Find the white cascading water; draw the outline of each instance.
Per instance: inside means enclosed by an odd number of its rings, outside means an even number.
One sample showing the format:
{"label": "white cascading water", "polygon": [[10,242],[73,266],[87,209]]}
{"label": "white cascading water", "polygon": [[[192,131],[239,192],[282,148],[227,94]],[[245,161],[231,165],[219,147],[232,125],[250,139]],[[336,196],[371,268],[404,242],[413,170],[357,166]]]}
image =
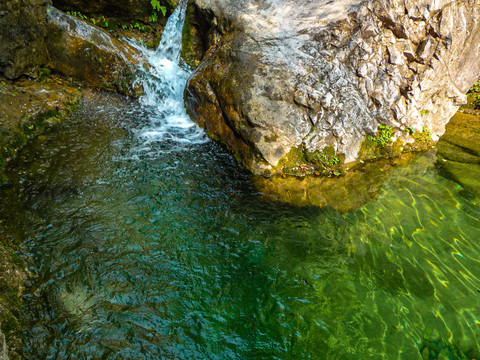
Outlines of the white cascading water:
{"label": "white cascading water", "polygon": [[169,19],[165,28],[158,48],[154,51],[141,47],[137,44],[132,44],[144,53],[151,67],[148,73],[144,72],[142,78],[138,80],[143,86],[145,94],[139,100],[148,112],[149,124],[141,130],[140,135],[147,143],[168,140],[178,143],[196,144],[205,143],[208,139],[205,134],[187,115],[184,106],[183,93],[190,71],[180,58],[182,43],[182,35],[188,0],[180,0],[179,4]]}

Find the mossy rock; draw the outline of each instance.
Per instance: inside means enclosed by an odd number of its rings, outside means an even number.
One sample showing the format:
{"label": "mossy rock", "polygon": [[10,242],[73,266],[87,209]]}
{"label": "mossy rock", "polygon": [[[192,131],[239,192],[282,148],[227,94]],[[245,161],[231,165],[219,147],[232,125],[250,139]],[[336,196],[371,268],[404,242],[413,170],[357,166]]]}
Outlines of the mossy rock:
{"label": "mossy rock", "polygon": [[201,34],[199,34],[199,24],[196,23],[196,17],[199,16],[195,14],[195,5],[192,3],[188,3],[185,21],[182,37],[182,42],[181,57],[185,62],[187,64],[193,68],[197,67],[202,59],[204,51],[203,46],[201,39]]}
{"label": "mossy rock", "polygon": [[446,160],[438,163],[442,175],[453,180],[461,185],[468,191],[480,197],[480,164],[471,164],[458,162],[454,161]]}
{"label": "mossy rock", "polygon": [[480,156],[480,116],[461,113],[455,114],[446,126],[445,134],[440,138],[439,143],[443,142],[447,142],[463,149],[464,151],[476,156]]}
{"label": "mossy rock", "polygon": [[304,145],[299,145],[301,146],[291,148],[289,152],[281,159],[273,172],[292,176],[321,175],[327,176],[330,175],[340,175],[343,170],[343,166],[345,159],[344,154],[337,154],[333,146],[327,146],[320,150],[310,151],[307,150]]}
{"label": "mossy rock", "polygon": [[458,162],[470,164],[480,164],[480,157],[467,151],[466,149],[451,143],[447,141],[439,141],[436,147],[439,155],[446,159]]}
{"label": "mossy rock", "polygon": [[23,147],[29,139],[36,137],[49,127],[65,118],[76,106],[81,96],[81,91],[71,86],[69,82],[55,76],[46,76],[36,81],[21,80],[14,82],[3,82],[0,88],[0,184],[6,180],[3,170],[9,161],[15,157],[19,149]]}

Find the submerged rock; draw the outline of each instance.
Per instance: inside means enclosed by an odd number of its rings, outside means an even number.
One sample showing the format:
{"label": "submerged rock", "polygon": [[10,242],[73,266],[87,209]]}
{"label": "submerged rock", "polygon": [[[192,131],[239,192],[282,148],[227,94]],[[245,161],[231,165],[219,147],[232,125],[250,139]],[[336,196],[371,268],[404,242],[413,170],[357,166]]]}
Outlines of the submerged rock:
{"label": "submerged rock", "polygon": [[277,175],[267,178],[260,176],[253,177],[256,187],[262,192],[264,199],[284,202],[296,206],[312,206],[331,207],[340,212],[347,212],[355,210],[377,197],[384,183],[394,169],[398,166],[406,166],[416,157],[412,152],[402,156],[389,159],[380,159],[374,162],[369,162],[358,166],[339,177],[310,176],[298,177]]}
{"label": "submerged rock", "polygon": [[38,135],[47,127],[52,125],[67,116],[81,97],[81,92],[58,77],[49,77],[42,80],[32,81],[25,79],[9,82],[4,81],[0,83],[0,185],[4,182],[3,168],[10,160],[14,158],[17,152],[29,139]]}
{"label": "submerged rock", "polygon": [[84,81],[94,87],[129,95],[139,95],[142,90],[134,85],[136,78],[136,72],[139,66],[146,63],[142,56],[140,51],[114,38],[104,31],[96,27],[64,13],[50,6],[47,11],[48,15],[48,28],[47,45],[51,58],[52,68],[64,75],[71,76]]}
{"label": "submerged rock", "polygon": [[196,7],[212,21],[203,43],[215,42],[189,81],[186,97],[187,106],[193,118],[214,138],[225,144],[243,164],[258,175],[266,170],[275,172],[277,164],[292,148],[302,146],[311,151],[320,150],[327,146],[334,146],[336,152],[344,154],[347,163],[356,160],[362,143],[367,135],[376,133],[380,124],[391,126],[395,131],[394,136],[408,143],[407,130],[419,132],[428,127],[434,141],[443,134],[445,125],[465,99],[464,95],[480,74],[480,22],[480,8],[471,1],[376,1],[344,0],[332,1],[284,0],[195,0]]}
{"label": "submerged rock", "polygon": [[476,115],[457,113],[446,126],[446,131],[437,144],[438,153],[441,158],[438,165],[443,175],[455,181],[463,186],[469,191],[480,196],[480,116]]}
{"label": "submerged rock", "polygon": [[37,65],[45,65],[48,61],[48,54],[44,40],[47,32],[46,21],[46,7],[49,1],[29,0],[2,0],[0,3],[0,75],[2,74],[8,79],[14,79],[24,74],[35,74]]}

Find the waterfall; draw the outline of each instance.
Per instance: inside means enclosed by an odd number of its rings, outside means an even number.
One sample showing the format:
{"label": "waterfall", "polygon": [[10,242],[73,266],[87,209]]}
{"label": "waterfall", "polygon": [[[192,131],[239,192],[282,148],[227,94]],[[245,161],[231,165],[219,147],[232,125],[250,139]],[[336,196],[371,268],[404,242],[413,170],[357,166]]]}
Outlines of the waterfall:
{"label": "waterfall", "polygon": [[168,20],[158,47],[155,53],[157,57],[167,59],[175,63],[179,61],[182,44],[182,35],[185,19],[188,0],[180,0],[178,6]]}
{"label": "waterfall", "polygon": [[148,72],[143,69],[141,78],[137,80],[143,86],[145,94],[141,97],[140,101],[148,115],[148,125],[140,130],[140,135],[146,142],[171,141],[184,144],[206,143],[208,139],[203,131],[187,115],[184,107],[183,92],[191,70],[180,57],[182,42],[182,35],[188,0],[181,0],[174,12],[169,18],[158,47],[155,51],[149,50],[136,44],[131,43],[144,53],[150,65]]}

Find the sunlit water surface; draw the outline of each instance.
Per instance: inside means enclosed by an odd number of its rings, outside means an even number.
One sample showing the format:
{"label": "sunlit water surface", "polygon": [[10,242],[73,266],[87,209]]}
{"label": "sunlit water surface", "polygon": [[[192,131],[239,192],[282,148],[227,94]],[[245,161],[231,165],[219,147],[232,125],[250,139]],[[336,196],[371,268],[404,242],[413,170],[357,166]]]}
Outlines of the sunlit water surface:
{"label": "sunlit water surface", "polygon": [[345,216],[329,209],[297,208],[262,201],[250,184],[248,176],[222,148],[211,142],[187,144],[171,140],[148,141],[142,136],[148,116],[138,103],[110,95],[100,94],[88,96],[72,119],[30,144],[10,171],[10,185],[1,190],[1,217],[8,231],[23,235],[31,271],[30,284],[24,297],[27,328],[25,353],[27,359],[410,359],[436,358],[442,351],[451,358],[475,358],[479,352],[480,326],[480,209],[477,201],[455,184],[435,174],[433,153],[419,157],[410,167],[396,169],[378,199]]}

